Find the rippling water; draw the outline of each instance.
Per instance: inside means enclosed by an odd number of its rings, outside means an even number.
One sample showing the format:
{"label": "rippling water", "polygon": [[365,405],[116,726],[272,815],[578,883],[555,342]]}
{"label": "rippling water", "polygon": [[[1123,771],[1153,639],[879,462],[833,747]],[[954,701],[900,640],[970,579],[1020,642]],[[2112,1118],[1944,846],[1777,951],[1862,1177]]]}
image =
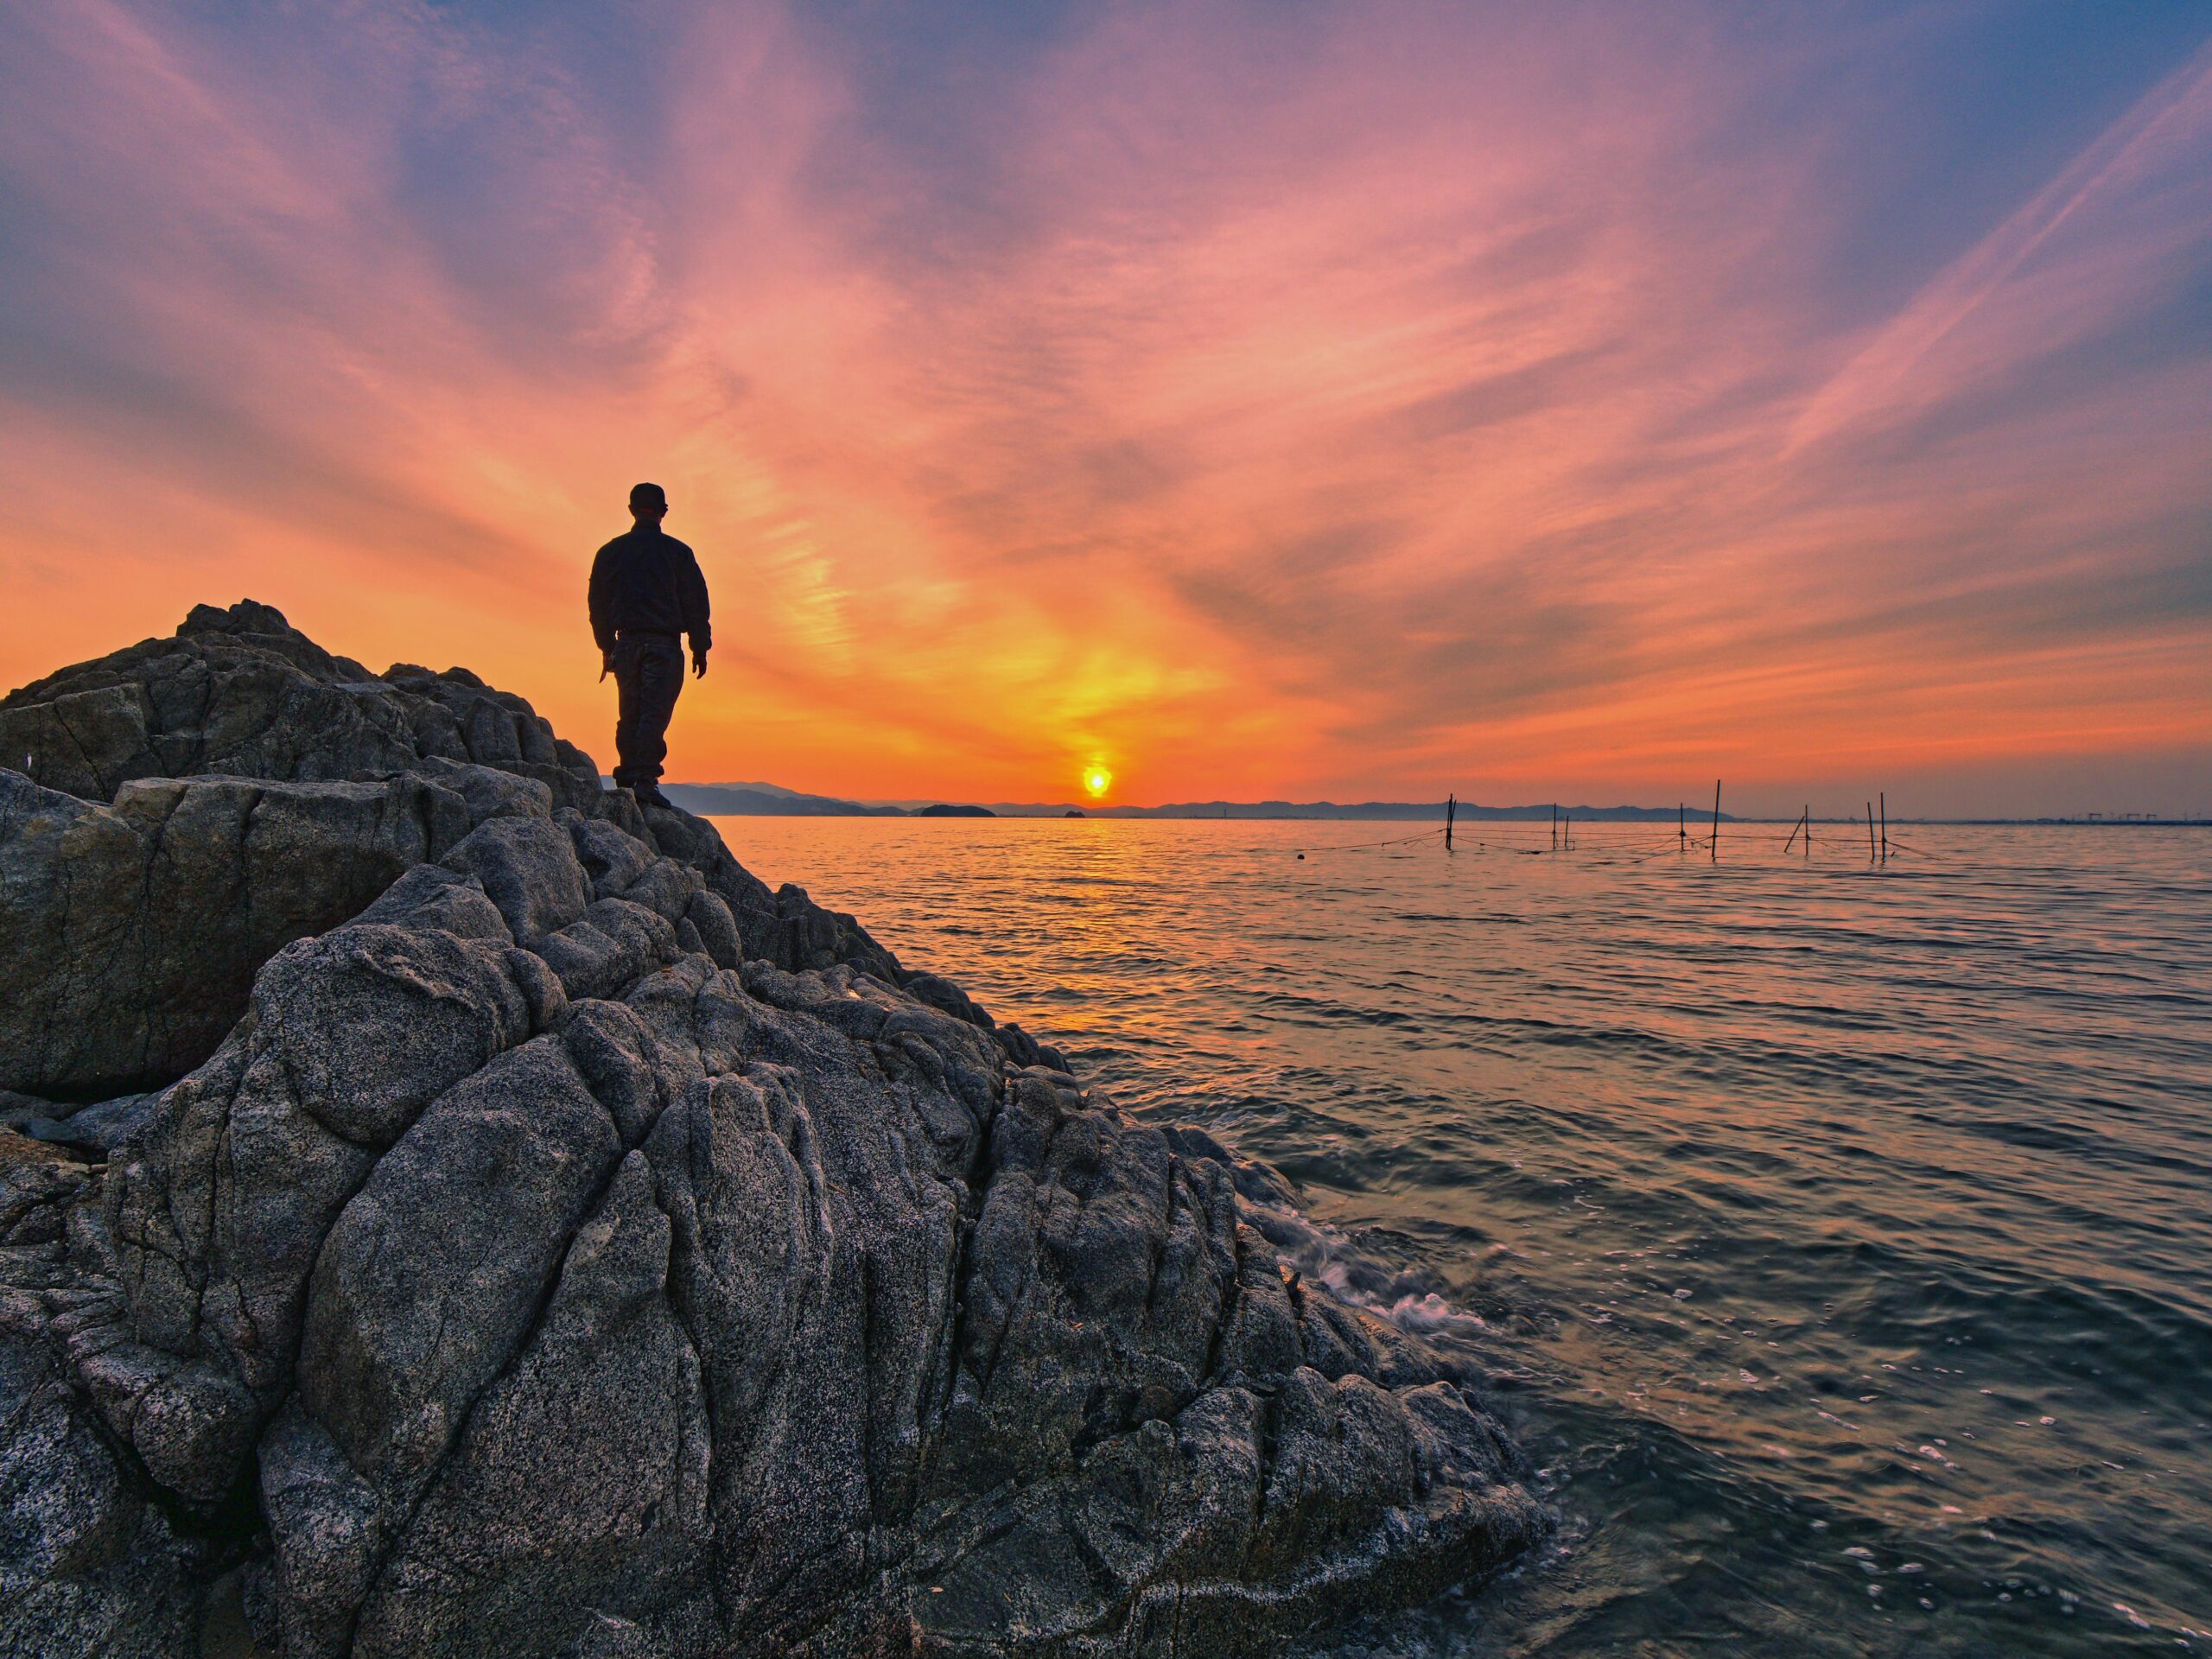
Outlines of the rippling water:
{"label": "rippling water", "polygon": [[1556,857],[1543,826],[1484,825],[1450,859],[1436,846],[1348,849],[1390,829],[1354,823],[721,819],[742,861],[859,917],[905,960],[954,976],[995,1013],[1068,1048],[1077,1068],[1137,1116],[1198,1122],[1289,1174],[1321,1230],[1308,1268],[1476,1358],[1567,1521],[1560,1552],[1483,1596],[1357,1632],[1351,1649],[1382,1655],[2075,1654],[2212,1649],[2212,833],[1913,828],[1913,850],[1880,869],[1823,832],[1813,861],[1780,855],[1781,830],[1725,827],[1718,866],[1649,826],[1586,828]]}

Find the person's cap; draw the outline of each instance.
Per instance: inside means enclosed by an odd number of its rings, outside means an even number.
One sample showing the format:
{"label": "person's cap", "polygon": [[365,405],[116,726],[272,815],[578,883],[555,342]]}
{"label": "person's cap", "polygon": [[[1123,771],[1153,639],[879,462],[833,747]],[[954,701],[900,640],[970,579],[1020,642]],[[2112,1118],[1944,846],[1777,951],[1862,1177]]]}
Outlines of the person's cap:
{"label": "person's cap", "polygon": [[649,505],[666,507],[666,495],[661,486],[654,483],[642,482],[633,486],[629,493],[629,501],[632,506]]}

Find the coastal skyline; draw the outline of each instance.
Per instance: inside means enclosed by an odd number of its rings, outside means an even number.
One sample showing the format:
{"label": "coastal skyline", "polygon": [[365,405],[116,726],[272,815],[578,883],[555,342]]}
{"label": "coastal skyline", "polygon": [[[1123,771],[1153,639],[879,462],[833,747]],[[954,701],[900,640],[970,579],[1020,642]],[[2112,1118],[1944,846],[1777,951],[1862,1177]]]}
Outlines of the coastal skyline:
{"label": "coastal skyline", "polygon": [[613,708],[582,619],[584,572],[638,478],[663,482],[715,593],[717,652],[677,713],[673,779],[756,778],[845,798],[1072,801],[1096,772],[1115,803],[1220,798],[1671,800],[1725,775],[1732,811],[1844,813],[1872,788],[1913,817],[2202,810],[2212,746],[2212,25],[2193,8],[2033,6],[1407,8],[1064,6],[919,20],[862,8],[411,9],[270,17],[92,2],[0,18],[0,173],[9,306],[0,316],[0,683],[13,686],[247,594],[372,667],[433,652],[521,693],[607,765]]}

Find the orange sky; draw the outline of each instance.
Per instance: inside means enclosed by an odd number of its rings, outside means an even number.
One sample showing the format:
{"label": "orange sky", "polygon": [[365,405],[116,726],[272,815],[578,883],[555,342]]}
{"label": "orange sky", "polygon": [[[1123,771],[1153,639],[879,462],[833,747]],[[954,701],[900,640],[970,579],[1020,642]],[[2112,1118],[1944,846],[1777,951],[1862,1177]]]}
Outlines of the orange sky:
{"label": "orange sky", "polygon": [[607,764],[613,709],[582,617],[584,572],[637,478],[662,481],[714,589],[719,650],[677,712],[671,773],[874,798],[1066,800],[1103,764],[1116,798],[1674,801],[1724,775],[1745,810],[1844,811],[1885,787],[1895,809],[1941,812],[2212,809],[2212,49],[2177,26],[1978,59],[1913,8],[1751,32],[1720,7],[1404,10],[1045,8],[985,25],[839,29],[827,15],[679,5],[612,42],[583,8],[525,22],[469,8],[188,25],[168,10],[91,0],[0,22],[0,208],[11,224],[0,337],[0,684],[173,627],[193,602],[264,599],[328,646],[371,662],[461,663],[524,695]]}

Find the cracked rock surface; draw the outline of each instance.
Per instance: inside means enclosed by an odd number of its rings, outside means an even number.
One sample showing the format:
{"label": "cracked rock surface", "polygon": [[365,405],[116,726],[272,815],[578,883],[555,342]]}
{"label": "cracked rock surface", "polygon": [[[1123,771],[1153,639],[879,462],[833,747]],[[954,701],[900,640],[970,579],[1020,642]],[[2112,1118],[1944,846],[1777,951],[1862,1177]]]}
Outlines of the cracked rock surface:
{"label": "cracked rock surface", "polygon": [[1418,1342],[1283,1270],[1249,1208],[1287,1198],[1279,1179],[1193,1133],[1132,1125],[1070,1074],[1064,1059],[933,976],[906,971],[857,925],[746,874],[704,821],[601,792],[595,768],[520,702],[458,671],[367,673],[249,601],[0,701],[0,1656],[1229,1655],[1483,1576],[1545,1530],[1517,1456],[1465,1385]]}

